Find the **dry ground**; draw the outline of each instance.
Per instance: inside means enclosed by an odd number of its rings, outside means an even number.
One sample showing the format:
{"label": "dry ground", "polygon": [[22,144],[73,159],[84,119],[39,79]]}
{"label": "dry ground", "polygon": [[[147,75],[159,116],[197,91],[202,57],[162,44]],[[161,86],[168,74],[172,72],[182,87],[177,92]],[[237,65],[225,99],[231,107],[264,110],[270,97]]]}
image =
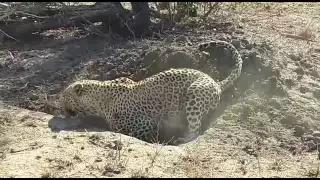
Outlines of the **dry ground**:
{"label": "dry ground", "polygon": [[[146,143],[127,136],[95,129],[79,131],[52,131],[52,128],[62,128],[76,122],[64,120],[42,112],[51,112],[45,102],[52,97],[73,79],[80,78],[107,79],[135,73],[137,67],[141,66],[143,58],[138,59],[150,47],[163,46],[163,42],[148,40],[137,42],[110,43],[88,38],[37,42],[26,45],[17,44],[1,48],[2,57],[0,67],[0,84],[1,100],[6,103],[0,103],[0,177],[318,177],[320,173],[317,146],[320,141],[319,127],[320,123],[320,57],[319,37],[320,31],[320,3],[226,3],[216,16],[229,17],[224,20],[236,24],[233,29],[219,28],[209,30],[186,32],[192,42],[201,42],[205,38],[211,39],[218,35],[249,41],[254,47],[239,48],[242,54],[257,52],[254,59],[261,61],[262,66],[256,67],[247,65],[235,88],[223,98],[221,104],[225,106],[206,132],[195,141],[179,146],[166,146]],[[5,104],[10,104],[36,111],[15,108]],[[119,65],[120,60],[126,62]],[[134,47],[134,52],[128,51]]]}

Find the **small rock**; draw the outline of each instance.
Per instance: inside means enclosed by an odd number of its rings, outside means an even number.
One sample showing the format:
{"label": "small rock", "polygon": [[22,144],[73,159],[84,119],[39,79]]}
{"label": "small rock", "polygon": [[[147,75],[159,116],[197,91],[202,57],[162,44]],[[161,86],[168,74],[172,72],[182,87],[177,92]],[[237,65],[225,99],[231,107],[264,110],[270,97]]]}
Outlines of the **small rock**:
{"label": "small rock", "polygon": [[304,135],[306,136],[302,136],[302,140],[305,141],[310,141],[314,139],[315,138],[311,135]]}
{"label": "small rock", "polygon": [[246,49],[250,50],[254,47],[253,44],[250,43],[246,45]]}
{"label": "small rock", "polygon": [[270,99],[268,103],[269,105],[275,107],[273,108],[280,109],[281,107],[281,105],[278,99],[277,98],[273,98],[271,99]]}
{"label": "small rock", "polygon": [[296,125],[298,122],[297,117],[296,117],[293,115],[289,115],[280,120],[281,123],[287,125],[291,126],[292,125]]}
{"label": "small rock", "polygon": [[305,142],[304,145],[308,147],[308,152],[309,152],[313,151],[317,149],[317,145],[312,141],[308,141],[310,142]]}
{"label": "small rock", "polygon": [[314,66],[312,65],[305,60],[303,61],[301,61],[300,64],[307,69],[310,69]]}
{"label": "small rock", "polygon": [[307,118],[305,121],[301,122],[300,122],[297,124],[305,128],[305,133],[308,132],[308,133],[312,133],[313,132],[309,132],[311,127],[310,123],[308,122],[312,120],[311,119]]}
{"label": "small rock", "polygon": [[301,86],[299,89],[299,90],[301,93],[305,93],[309,91],[309,89],[305,86]]}
{"label": "small rock", "polygon": [[297,55],[291,54],[290,53],[289,58],[295,61],[300,61],[301,59],[301,57]]}
{"label": "small rock", "polygon": [[285,79],[285,84],[288,86],[286,87],[293,88],[291,87],[295,85],[295,81],[292,79]]}
{"label": "small rock", "polygon": [[238,49],[241,48],[241,41],[237,39],[232,39],[231,41],[231,45],[232,43],[235,47],[236,48]]}
{"label": "small rock", "polygon": [[175,39],[176,42],[179,42],[188,41],[187,37],[183,35],[180,36]]}
{"label": "small rock", "polygon": [[316,144],[320,144],[320,137],[313,137],[313,142]]}
{"label": "small rock", "polygon": [[295,72],[299,75],[301,75],[305,74],[304,69],[302,67],[298,67],[293,71]]}
{"label": "small rock", "polygon": [[34,101],[39,99],[39,96],[33,94],[32,93],[29,97],[30,100]]}
{"label": "small rock", "polygon": [[309,74],[314,77],[317,78],[319,78],[320,76],[318,71],[314,69],[313,69],[309,71]]}
{"label": "small rock", "polygon": [[318,90],[313,91],[313,96],[318,99],[320,100],[320,89],[316,89]]}
{"label": "small rock", "polygon": [[301,136],[305,133],[305,128],[301,126],[297,125],[294,127],[294,136],[300,137]]}
{"label": "small rock", "polygon": [[95,162],[102,162],[102,159],[99,157],[98,156],[95,160]]}
{"label": "small rock", "polygon": [[150,46],[146,44],[147,45],[143,45],[142,48],[142,49],[146,50],[149,49]]}
{"label": "small rock", "polygon": [[167,43],[172,43],[174,40],[174,36],[170,35],[165,39],[166,44]]}
{"label": "small rock", "polygon": [[320,137],[320,131],[315,131],[311,134],[315,137]]}
{"label": "small rock", "polygon": [[22,66],[18,66],[20,67],[17,67],[16,72],[21,72],[25,70],[26,69]]}
{"label": "small rock", "polygon": [[42,157],[38,155],[37,154],[36,159],[40,159]]}

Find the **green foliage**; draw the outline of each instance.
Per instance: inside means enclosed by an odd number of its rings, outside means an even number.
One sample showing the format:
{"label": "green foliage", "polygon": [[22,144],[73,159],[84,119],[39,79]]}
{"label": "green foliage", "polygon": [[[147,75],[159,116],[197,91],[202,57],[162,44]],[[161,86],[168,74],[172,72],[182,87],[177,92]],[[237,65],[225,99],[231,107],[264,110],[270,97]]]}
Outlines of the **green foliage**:
{"label": "green foliage", "polygon": [[182,18],[182,17],[186,16],[195,17],[197,16],[197,13],[198,7],[195,2],[177,2],[177,15]]}

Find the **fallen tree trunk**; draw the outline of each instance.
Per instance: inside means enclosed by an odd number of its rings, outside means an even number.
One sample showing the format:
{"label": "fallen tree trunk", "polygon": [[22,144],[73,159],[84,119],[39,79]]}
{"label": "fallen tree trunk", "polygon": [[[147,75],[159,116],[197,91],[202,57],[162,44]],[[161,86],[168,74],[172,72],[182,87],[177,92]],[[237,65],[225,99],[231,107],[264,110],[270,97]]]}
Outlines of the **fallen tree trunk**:
{"label": "fallen tree trunk", "polygon": [[79,12],[83,11],[100,10],[110,7],[110,3],[106,2],[99,3],[98,5],[94,4],[95,5],[64,5],[62,2],[60,3],[62,7],[58,8],[51,8],[44,6],[43,7],[35,5],[24,5],[20,4],[13,6],[6,7],[0,3],[0,9],[2,13],[2,14],[9,13],[12,11],[14,14],[10,16],[9,15],[10,19],[16,19],[15,17],[18,15],[24,15],[38,17],[40,18],[49,16],[53,16],[58,14],[63,13],[67,10],[65,9],[71,10],[75,12],[77,11]]}
{"label": "fallen tree trunk", "polygon": [[[88,24],[88,22],[94,23],[97,22],[115,22],[121,20],[118,18],[127,18],[131,16],[131,12],[123,8],[120,8],[109,2],[109,6],[99,10],[91,10],[91,9],[86,12],[77,12],[73,11],[66,14],[59,14],[49,18],[45,19],[38,19],[38,22],[30,21],[29,19],[18,21],[12,22],[7,24],[3,23],[0,24],[0,29],[12,37],[17,38],[25,36],[31,34],[35,32],[41,32],[52,29],[57,29],[63,27],[80,26],[83,24]],[[127,20],[122,20],[125,22]]]}

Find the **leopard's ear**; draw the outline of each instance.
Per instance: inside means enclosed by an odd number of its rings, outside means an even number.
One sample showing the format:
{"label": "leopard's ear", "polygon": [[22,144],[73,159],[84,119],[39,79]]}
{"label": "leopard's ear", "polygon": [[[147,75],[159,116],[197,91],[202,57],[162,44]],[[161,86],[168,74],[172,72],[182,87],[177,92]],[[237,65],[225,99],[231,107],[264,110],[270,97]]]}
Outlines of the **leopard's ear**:
{"label": "leopard's ear", "polygon": [[84,85],[82,84],[76,84],[73,88],[73,89],[76,94],[76,95],[81,96],[83,94],[84,90]]}

